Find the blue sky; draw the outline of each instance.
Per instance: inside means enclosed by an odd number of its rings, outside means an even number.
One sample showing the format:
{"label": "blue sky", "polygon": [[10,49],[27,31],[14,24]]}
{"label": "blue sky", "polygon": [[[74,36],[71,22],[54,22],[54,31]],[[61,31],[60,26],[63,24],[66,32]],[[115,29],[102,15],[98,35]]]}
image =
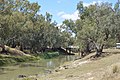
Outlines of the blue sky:
{"label": "blue sky", "polygon": [[102,2],[106,2],[113,3],[113,4],[119,0],[28,0],[31,2],[38,2],[39,4],[40,5],[41,5],[40,13],[44,15],[45,15],[46,12],[48,12],[53,15],[53,20],[56,20],[58,24],[62,23],[63,20],[68,19],[76,20],[78,17],[77,13],[78,13],[76,10],[76,6],[79,1],[83,1],[85,6],[87,6],[91,4],[93,4],[97,2],[99,3]]}

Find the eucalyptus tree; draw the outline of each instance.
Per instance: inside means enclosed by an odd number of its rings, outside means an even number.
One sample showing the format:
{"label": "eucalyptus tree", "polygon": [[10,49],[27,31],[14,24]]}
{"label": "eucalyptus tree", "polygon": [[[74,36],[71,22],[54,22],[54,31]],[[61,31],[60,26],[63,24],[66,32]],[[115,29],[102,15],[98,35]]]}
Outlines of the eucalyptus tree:
{"label": "eucalyptus tree", "polygon": [[[115,44],[116,40],[115,41],[116,37],[115,39],[116,34],[115,30],[116,30],[120,27],[118,27],[119,22],[116,21],[119,21],[119,18],[117,13],[117,18],[114,17],[116,17],[116,13],[114,9],[112,8],[112,4],[106,3],[108,2],[104,3],[97,4],[99,3],[97,3],[93,5],[87,6],[89,7],[84,7],[83,2],[79,2],[77,5],[77,9],[79,12],[79,17],[81,18],[76,21],[77,29],[78,30],[77,33],[77,41],[79,46],[80,44],[81,49],[82,49],[86,48],[89,52],[89,43],[93,43],[94,44],[96,49],[97,55],[100,55],[102,52],[104,46],[108,46],[112,40],[112,45]],[[115,29],[116,27],[117,29]]]}
{"label": "eucalyptus tree", "polygon": [[74,41],[76,36],[76,29],[75,22],[73,20],[69,19],[70,20],[64,20],[61,26],[61,33],[63,34],[61,34],[63,38],[63,46],[66,47],[73,45],[74,45]]}

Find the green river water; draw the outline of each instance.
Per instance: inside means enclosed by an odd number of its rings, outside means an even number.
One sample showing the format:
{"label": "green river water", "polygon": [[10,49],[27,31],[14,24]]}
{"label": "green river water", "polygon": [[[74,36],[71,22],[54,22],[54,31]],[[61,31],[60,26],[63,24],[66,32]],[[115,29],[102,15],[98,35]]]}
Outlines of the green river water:
{"label": "green river water", "polygon": [[19,75],[24,75],[28,76],[38,74],[47,74],[47,71],[52,70],[61,65],[65,62],[75,60],[76,57],[72,55],[70,56],[60,56],[56,58],[52,59],[44,59],[32,62],[22,63],[10,66],[6,66],[0,67],[0,80],[16,80],[17,79]]}

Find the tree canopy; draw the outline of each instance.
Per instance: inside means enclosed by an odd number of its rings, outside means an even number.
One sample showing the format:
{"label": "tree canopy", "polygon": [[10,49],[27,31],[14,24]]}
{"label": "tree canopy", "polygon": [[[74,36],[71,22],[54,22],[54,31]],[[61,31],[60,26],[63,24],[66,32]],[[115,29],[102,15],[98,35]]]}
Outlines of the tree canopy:
{"label": "tree canopy", "polygon": [[95,47],[96,45],[96,49],[103,47],[103,45],[106,47],[112,47],[114,46],[116,42],[120,42],[120,8],[119,6],[120,2],[115,2],[114,9],[112,4],[107,2],[103,3],[98,3],[91,5],[87,6],[87,7],[83,5],[83,3],[81,0],[77,5],[77,9],[79,13],[79,17],[80,18],[75,21],[71,20],[64,20],[62,24],[63,25],[57,26],[57,22],[52,20],[52,15],[46,11],[46,15],[43,15],[39,13],[41,6],[37,4],[39,3],[31,3],[27,0],[1,0],[0,3],[0,44],[2,44],[7,45],[12,47],[21,46],[21,48],[28,48],[33,51],[36,51],[46,47],[58,48],[59,47],[66,47],[70,45],[74,45],[79,46],[81,50],[85,50],[90,53],[91,48],[91,44],[92,42]]}

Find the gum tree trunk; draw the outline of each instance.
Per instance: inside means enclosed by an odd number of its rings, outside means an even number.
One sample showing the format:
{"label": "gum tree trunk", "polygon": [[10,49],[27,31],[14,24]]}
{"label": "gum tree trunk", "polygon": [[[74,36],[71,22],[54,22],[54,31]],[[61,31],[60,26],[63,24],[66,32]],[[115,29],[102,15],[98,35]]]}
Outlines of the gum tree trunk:
{"label": "gum tree trunk", "polygon": [[1,52],[5,52],[5,46],[0,44]]}
{"label": "gum tree trunk", "polygon": [[102,45],[96,46],[95,50],[96,48],[96,55],[94,56],[98,57],[101,56],[101,55],[103,51],[104,44],[100,44]]}

